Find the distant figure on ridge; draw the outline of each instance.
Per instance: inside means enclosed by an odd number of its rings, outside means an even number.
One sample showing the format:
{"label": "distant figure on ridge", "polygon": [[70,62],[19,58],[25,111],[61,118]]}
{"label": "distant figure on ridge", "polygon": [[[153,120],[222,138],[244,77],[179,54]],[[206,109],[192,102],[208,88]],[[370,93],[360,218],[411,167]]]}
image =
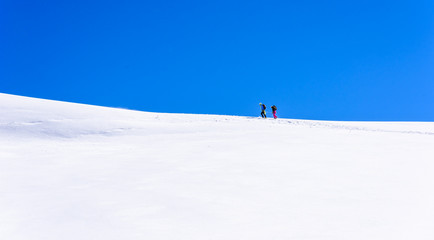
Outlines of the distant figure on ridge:
{"label": "distant figure on ridge", "polygon": [[271,107],[274,118],[275,119],[277,119],[276,110],[277,112],[277,107],[274,105]]}
{"label": "distant figure on ridge", "polygon": [[260,103],[259,106],[260,104],[261,110],[261,114],[262,118],[266,118],[266,114],[265,110],[266,108],[265,104]]}

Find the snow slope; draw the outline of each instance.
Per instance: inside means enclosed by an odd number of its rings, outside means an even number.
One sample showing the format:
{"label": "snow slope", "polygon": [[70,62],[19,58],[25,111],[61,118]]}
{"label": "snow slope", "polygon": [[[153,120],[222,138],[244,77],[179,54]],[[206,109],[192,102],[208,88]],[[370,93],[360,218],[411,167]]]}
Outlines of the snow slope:
{"label": "snow slope", "polygon": [[273,119],[227,116],[149,113],[60,102],[0,94],[0,239],[17,240],[26,239],[49,240],[170,239],[200,240],[209,239],[239,240],[272,239],[365,240],[434,239],[434,123],[337,122]]}

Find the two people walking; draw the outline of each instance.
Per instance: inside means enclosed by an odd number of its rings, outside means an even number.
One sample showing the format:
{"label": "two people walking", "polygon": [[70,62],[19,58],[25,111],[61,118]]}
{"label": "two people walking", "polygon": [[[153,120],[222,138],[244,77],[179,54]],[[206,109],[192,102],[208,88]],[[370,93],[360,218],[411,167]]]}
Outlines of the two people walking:
{"label": "two people walking", "polygon": [[[259,106],[260,104],[261,110],[261,114],[262,118],[266,118],[266,114],[265,110],[266,108],[265,104],[260,103]],[[277,107],[274,105],[271,107],[274,119],[277,119],[276,110],[277,112]]]}

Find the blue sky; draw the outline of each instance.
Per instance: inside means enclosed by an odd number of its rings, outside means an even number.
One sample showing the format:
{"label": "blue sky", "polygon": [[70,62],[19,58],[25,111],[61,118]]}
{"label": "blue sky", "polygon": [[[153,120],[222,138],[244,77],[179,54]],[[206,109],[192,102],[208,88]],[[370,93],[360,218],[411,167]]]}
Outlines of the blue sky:
{"label": "blue sky", "polygon": [[434,121],[434,1],[427,0],[305,1],[163,1],[82,1],[32,1],[0,0],[0,92],[35,97],[156,112],[219,114],[259,116],[259,102],[278,106],[278,116],[289,118],[335,120]]}

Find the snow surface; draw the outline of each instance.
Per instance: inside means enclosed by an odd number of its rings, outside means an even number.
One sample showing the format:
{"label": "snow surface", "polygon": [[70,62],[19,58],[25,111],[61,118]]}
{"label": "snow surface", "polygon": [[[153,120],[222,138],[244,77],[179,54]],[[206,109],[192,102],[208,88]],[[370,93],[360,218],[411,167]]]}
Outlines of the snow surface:
{"label": "snow surface", "polygon": [[152,113],[100,107],[0,94],[0,239],[17,240],[25,239],[50,240],[140,239],[165,240],[181,239],[190,240],[218,239],[227,240],[302,239],[335,240],[434,239],[434,123],[374,122],[336,122],[281,119],[263,119],[248,117]]}

